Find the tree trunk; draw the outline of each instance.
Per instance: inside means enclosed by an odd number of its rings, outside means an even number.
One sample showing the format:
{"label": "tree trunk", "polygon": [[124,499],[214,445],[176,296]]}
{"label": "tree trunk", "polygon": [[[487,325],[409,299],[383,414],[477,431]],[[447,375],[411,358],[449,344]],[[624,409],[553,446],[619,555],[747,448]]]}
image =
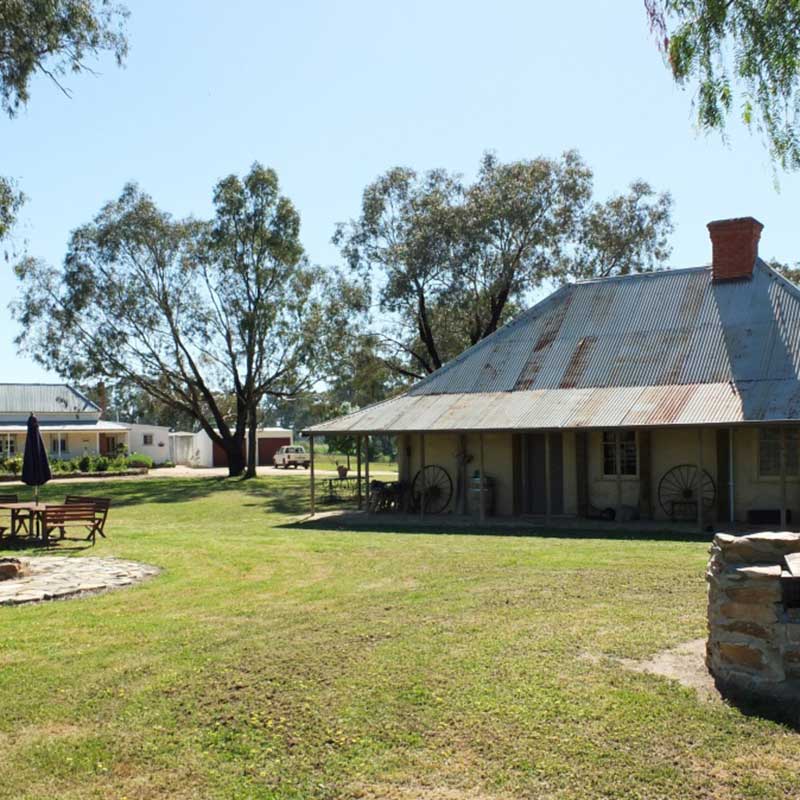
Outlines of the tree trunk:
{"label": "tree trunk", "polygon": [[224,448],[227,454],[228,458],[229,477],[236,477],[241,476],[245,468],[244,445],[244,439],[235,436],[224,441]]}
{"label": "tree trunk", "polygon": [[247,467],[245,475],[246,478],[252,478],[256,477],[257,452],[257,414],[255,406],[248,409],[248,427],[247,436],[248,440],[247,457]]}

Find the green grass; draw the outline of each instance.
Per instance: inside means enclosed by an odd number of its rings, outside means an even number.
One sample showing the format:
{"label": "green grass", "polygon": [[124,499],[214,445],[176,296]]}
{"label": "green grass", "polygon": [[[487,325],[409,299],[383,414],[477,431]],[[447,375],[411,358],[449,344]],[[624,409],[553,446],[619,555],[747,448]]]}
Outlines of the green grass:
{"label": "green grass", "polygon": [[[93,597],[0,610],[0,798],[415,798],[487,800],[517,798],[792,798],[800,795],[800,735],[788,729],[720,704],[709,704],[673,682],[623,669],[617,658],[641,658],[704,633],[706,543],[664,540],[308,530],[290,524],[304,501],[308,481],[283,478],[248,482],[206,479],[121,481],[93,484],[85,490],[114,496],[108,540],[72,555],[116,555],[162,566],[161,576],[137,587]],[[62,496],[64,487],[48,486],[47,496]]]}
{"label": "green grass", "polygon": [[[337,463],[347,465],[347,457],[336,454],[322,453],[315,453],[315,468],[322,470],[335,470]],[[391,461],[370,461],[370,472],[398,472],[398,467],[397,462]],[[356,469],[356,461],[355,457],[351,456],[350,461],[350,475],[355,475]],[[362,472],[365,466],[362,463]]]}

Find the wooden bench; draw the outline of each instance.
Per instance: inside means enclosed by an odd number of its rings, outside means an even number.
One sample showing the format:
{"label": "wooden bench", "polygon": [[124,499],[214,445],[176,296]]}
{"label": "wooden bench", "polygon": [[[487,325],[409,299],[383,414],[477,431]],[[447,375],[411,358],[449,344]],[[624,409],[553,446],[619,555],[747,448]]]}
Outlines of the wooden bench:
{"label": "wooden bench", "polygon": [[[18,503],[18,496],[15,494],[0,494],[0,504],[11,503]],[[0,525],[0,536],[4,535],[6,531],[10,530],[8,525]]]}
{"label": "wooden bench", "polygon": [[48,506],[43,516],[44,537],[47,538],[52,530],[59,529],[61,539],[66,535],[66,527],[76,525],[84,527],[89,531],[87,537],[94,544],[97,534],[106,539],[104,528],[111,502],[110,498],[104,498],[68,495],[63,506]]}

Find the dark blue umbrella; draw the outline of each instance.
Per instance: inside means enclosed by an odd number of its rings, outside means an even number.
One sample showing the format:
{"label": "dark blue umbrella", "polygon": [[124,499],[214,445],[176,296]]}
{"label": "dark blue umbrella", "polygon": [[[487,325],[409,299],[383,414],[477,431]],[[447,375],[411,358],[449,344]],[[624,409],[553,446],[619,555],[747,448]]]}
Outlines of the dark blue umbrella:
{"label": "dark blue umbrella", "polygon": [[35,499],[38,504],[39,498],[39,487],[49,481],[51,477],[51,472],[46,450],[40,432],[37,418],[31,413],[27,423],[27,435],[23,458],[22,479],[25,484],[35,487]]}

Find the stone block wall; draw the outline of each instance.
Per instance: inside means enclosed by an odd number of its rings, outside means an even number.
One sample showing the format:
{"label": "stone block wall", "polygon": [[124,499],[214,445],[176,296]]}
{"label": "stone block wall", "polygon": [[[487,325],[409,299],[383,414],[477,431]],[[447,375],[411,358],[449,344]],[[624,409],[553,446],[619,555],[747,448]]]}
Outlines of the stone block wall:
{"label": "stone block wall", "polygon": [[785,606],[783,581],[791,578],[785,560],[786,555],[800,552],[800,534],[784,532],[767,532],[738,537],[722,533],[716,535],[710,550],[710,559],[706,576],[708,583],[708,635],[706,663],[721,690],[733,696],[784,703],[790,701],[789,714],[796,715],[800,699],[800,609]]}

